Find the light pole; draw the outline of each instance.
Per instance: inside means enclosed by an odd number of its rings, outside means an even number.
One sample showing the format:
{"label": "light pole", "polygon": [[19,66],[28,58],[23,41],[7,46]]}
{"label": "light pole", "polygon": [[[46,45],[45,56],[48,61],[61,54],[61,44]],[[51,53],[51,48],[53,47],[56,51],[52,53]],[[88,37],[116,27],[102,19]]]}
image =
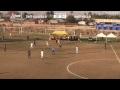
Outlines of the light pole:
{"label": "light pole", "polygon": [[20,27],[21,31],[21,35],[22,33],[22,10],[21,13],[21,27],[20,25],[21,29]]}
{"label": "light pole", "polygon": [[6,30],[5,32],[5,26],[3,28],[5,34]]}

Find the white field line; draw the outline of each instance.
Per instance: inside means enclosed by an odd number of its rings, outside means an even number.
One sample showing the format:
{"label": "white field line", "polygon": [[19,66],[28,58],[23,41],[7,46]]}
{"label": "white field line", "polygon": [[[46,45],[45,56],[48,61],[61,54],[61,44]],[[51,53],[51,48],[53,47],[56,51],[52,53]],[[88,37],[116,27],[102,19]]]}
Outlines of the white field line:
{"label": "white field line", "polygon": [[71,74],[80,78],[86,79],[90,79],[89,78],[78,75],[70,71],[69,68],[71,65],[81,62],[92,61],[103,60],[103,61],[107,60],[105,61],[109,60],[107,61],[112,60],[116,60],[114,59],[89,59],[91,60],[86,60],[78,61],[71,63],[68,65],[67,66],[67,71]]}
{"label": "white field line", "polygon": [[69,70],[69,67],[73,64],[80,62],[81,61],[76,61],[78,62],[74,62],[68,65],[67,67],[67,71],[71,74],[80,78],[87,79],[89,78],[83,77],[74,73]]}
{"label": "white field line", "polygon": [[113,47],[112,48],[112,44],[111,47],[113,51],[117,58],[117,59],[119,62],[120,64],[120,60]]}

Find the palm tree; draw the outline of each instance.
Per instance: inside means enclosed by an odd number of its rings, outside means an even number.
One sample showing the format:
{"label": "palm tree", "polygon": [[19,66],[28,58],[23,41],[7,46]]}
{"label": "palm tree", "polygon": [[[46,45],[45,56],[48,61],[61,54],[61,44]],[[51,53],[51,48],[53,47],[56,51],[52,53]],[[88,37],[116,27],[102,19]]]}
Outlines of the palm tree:
{"label": "palm tree", "polygon": [[87,15],[85,12],[84,15]]}
{"label": "palm tree", "polygon": [[88,12],[88,15],[92,16],[92,12]]}
{"label": "palm tree", "polygon": [[49,10],[48,12],[47,10],[46,15],[49,16],[50,14]]}
{"label": "palm tree", "polygon": [[50,11],[50,14],[53,15],[54,15],[54,11]]}

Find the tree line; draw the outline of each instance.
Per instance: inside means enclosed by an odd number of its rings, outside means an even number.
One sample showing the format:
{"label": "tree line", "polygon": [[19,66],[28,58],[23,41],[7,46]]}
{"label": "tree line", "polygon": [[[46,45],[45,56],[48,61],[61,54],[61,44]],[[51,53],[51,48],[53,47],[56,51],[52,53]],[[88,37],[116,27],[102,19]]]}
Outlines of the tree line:
{"label": "tree line", "polygon": [[[94,13],[90,12],[87,12],[89,13],[84,13],[84,15],[89,15],[92,17],[90,18],[82,18],[78,20],[82,20],[87,22],[87,23],[95,21],[93,20],[95,19],[120,19],[120,15],[119,14],[115,15],[105,14],[107,13],[99,14]],[[65,20],[65,22],[70,23],[77,23],[78,21],[74,16],[74,12],[72,11],[70,11],[70,13]],[[47,22],[47,21],[52,19],[55,20],[53,16],[54,15],[54,11],[48,11],[44,14],[48,17],[43,19],[45,20],[43,21]],[[21,13],[17,11],[9,11],[5,14],[10,15],[13,13],[18,15]],[[26,12],[25,11],[22,15],[23,18],[26,18],[26,15],[34,15],[32,14],[33,13],[29,14]],[[1,13],[0,13],[1,16],[3,14]]]}

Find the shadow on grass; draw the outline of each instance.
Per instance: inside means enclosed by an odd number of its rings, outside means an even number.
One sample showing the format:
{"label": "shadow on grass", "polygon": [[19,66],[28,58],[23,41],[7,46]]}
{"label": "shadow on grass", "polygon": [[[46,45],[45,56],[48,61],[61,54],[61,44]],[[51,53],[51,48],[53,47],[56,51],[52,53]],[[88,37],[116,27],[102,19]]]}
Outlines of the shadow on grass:
{"label": "shadow on grass", "polygon": [[44,63],[49,65],[53,65],[55,63],[45,62]]}
{"label": "shadow on grass", "polygon": [[69,55],[73,54],[74,55],[76,53],[64,53],[62,54],[57,54],[60,55]]}
{"label": "shadow on grass", "polygon": [[70,58],[68,57],[57,57],[60,58]]}
{"label": "shadow on grass", "polygon": [[82,54],[93,53],[99,53],[97,52],[81,52],[83,53],[79,52],[78,54]]}
{"label": "shadow on grass", "polygon": [[3,72],[1,73],[0,74],[10,73],[8,72]]}
{"label": "shadow on grass", "polygon": [[57,59],[55,60],[59,59],[64,58],[70,58],[68,57],[64,57],[60,56],[62,57],[55,55],[57,56],[53,55],[52,57],[44,57],[44,59],[51,60]]}
{"label": "shadow on grass", "polygon": [[[26,41],[34,41],[35,39],[28,39],[30,40],[24,39],[7,39],[3,40],[0,40],[0,42],[13,42]],[[44,39],[37,39],[40,40],[46,40]],[[38,40],[36,40],[36,41],[37,41]]]}
{"label": "shadow on grass", "polygon": [[[93,53],[98,53],[96,52],[80,52],[77,54],[82,54]],[[70,54],[74,55],[78,55],[75,53],[68,53],[64,54],[58,54],[61,55],[72,55]],[[69,58],[68,56],[67,58]],[[63,58],[64,58],[64,57],[63,56]]]}

